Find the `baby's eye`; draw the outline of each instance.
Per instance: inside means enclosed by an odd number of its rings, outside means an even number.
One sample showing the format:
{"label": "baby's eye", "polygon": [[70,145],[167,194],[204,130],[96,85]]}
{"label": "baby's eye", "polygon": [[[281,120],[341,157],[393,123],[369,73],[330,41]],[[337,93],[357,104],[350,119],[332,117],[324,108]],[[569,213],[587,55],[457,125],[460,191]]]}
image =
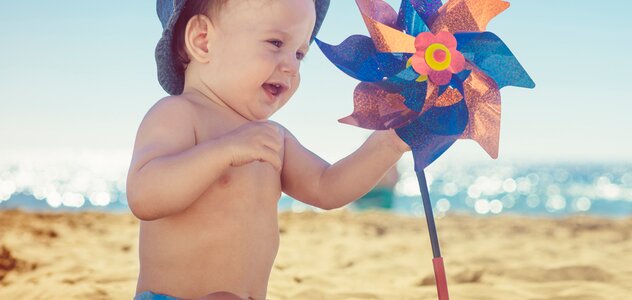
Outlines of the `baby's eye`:
{"label": "baby's eye", "polygon": [[281,48],[283,46],[283,42],[279,40],[269,40],[268,42],[278,48]]}
{"label": "baby's eye", "polygon": [[301,52],[297,52],[296,54],[296,58],[299,60],[303,60],[305,56],[305,53]]}

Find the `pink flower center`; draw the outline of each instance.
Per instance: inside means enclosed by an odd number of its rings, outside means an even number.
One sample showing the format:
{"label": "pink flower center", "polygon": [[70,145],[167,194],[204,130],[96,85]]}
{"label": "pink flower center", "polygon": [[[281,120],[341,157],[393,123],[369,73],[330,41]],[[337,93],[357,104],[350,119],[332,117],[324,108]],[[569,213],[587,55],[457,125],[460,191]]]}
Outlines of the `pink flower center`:
{"label": "pink flower center", "polygon": [[446,58],[447,54],[444,50],[440,49],[438,49],[434,51],[433,56],[436,62],[437,61],[439,63],[444,62],[444,61]]}

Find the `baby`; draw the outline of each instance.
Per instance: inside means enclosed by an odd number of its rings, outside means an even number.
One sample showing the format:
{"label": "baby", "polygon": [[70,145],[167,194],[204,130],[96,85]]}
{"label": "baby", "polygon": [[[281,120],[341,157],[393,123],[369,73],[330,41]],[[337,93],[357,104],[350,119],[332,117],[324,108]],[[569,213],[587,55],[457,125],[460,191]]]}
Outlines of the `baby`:
{"label": "baby", "polygon": [[336,163],[331,165],[302,146],[288,130],[267,119],[285,105],[297,89],[300,81],[300,64],[321,24],[330,0],[158,0],[158,13],[165,30],[156,50],[160,83],[171,96],[161,99],[149,111],[139,127],[127,180],[127,193],[129,206],[134,215],[141,220],[139,246],[140,268],[135,299],[203,298],[208,299],[265,299],[269,277],[279,245],[279,232],[277,220],[277,204],[282,192],[312,206],[328,210],[341,207],[357,199],[370,190],[409,148],[393,131],[375,131],[358,150]]}

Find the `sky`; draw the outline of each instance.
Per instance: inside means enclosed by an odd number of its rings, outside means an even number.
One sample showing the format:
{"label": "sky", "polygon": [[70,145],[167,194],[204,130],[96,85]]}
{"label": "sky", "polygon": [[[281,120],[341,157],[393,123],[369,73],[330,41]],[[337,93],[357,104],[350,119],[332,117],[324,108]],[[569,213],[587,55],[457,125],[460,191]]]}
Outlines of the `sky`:
{"label": "sky", "polygon": [[[155,12],[155,1],[143,0],[82,1],[68,0],[44,1],[16,1],[0,0],[0,102],[0,156],[17,158],[52,151],[111,151],[130,157],[136,130],[147,110],[158,100],[166,95],[157,82],[153,51],[161,33],[161,27]],[[628,91],[632,61],[627,55],[632,49],[628,31],[632,28],[632,1],[611,1],[561,0],[552,1],[514,0],[509,9],[491,21],[488,28],[506,43],[537,84],[534,90],[511,87],[502,89],[502,107],[500,159],[516,161],[605,162],[632,162],[632,98]],[[331,163],[356,150],[371,131],[337,123],[338,119],[349,115],[353,110],[352,94],[357,82],[330,64],[314,44],[301,67],[302,83],[297,93],[272,119],[284,125],[307,147]],[[337,45],[352,34],[367,34],[354,0],[333,0],[319,36],[320,40]],[[463,160],[489,160],[487,154],[472,140],[458,142],[440,159]],[[400,1],[386,1],[398,9]]]}

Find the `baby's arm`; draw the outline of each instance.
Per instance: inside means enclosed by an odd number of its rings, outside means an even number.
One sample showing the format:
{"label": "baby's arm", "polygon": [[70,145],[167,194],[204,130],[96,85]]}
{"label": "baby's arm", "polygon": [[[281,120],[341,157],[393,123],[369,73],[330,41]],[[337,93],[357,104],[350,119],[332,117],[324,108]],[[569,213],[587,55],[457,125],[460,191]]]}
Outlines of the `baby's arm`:
{"label": "baby's arm", "polygon": [[331,165],[302,146],[290,132],[286,131],[285,136],[285,149],[284,164],[282,172],[282,183],[284,192],[296,199],[311,205],[324,209],[332,209],[341,207],[359,198],[371,190],[386,173],[409,148],[393,131],[375,131],[358,150],[336,163]]}
{"label": "baby's arm", "polygon": [[277,169],[281,169],[281,159],[278,154],[282,144],[281,134],[277,126],[266,122],[251,122],[215,139],[196,142],[193,120],[195,107],[182,98],[172,97],[161,100],[150,110],[140,126],[136,139],[133,156],[127,179],[127,194],[129,207],[138,218],[144,220],[154,220],[183,211],[204,193],[212,183],[216,181],[226,169],[232,166],[238,166],[254,161],[268,161]]}

